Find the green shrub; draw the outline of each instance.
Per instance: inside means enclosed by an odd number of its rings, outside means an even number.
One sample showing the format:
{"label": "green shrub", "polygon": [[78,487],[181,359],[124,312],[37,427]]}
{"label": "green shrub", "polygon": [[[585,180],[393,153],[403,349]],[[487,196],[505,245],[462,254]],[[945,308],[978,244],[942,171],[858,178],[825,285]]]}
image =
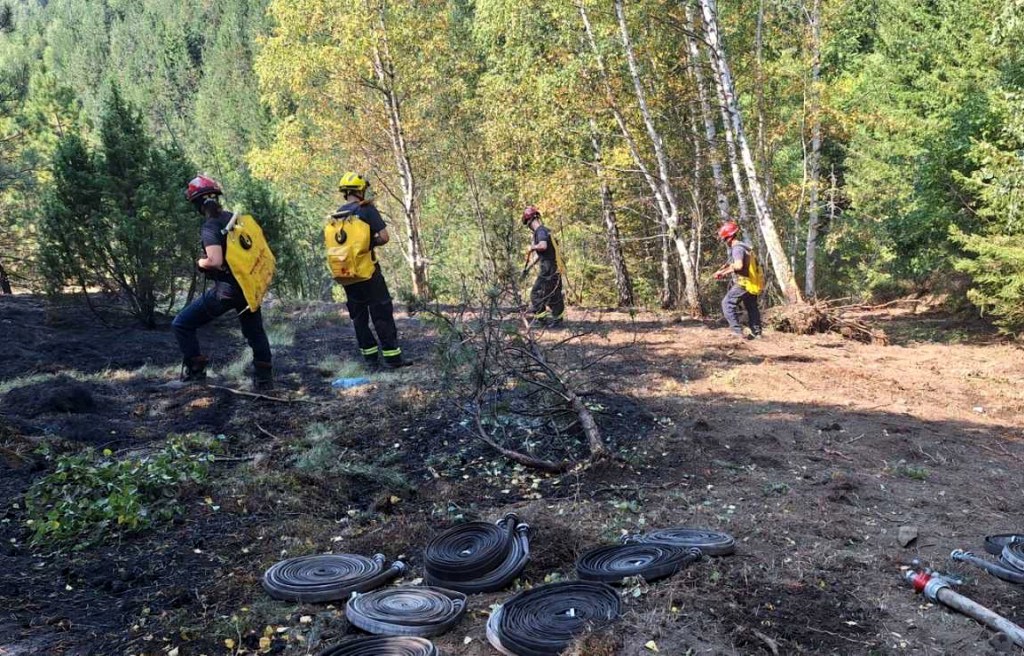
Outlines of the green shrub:
{"label": "green shrub", "polygon": [[52,181],[45,188],[39,234],[41,245],[41,269],[52,292],[62,292],[69,284],[83,292],[97,288],[117,295],[132,315],[149,327],[155,326],[157,312],[168,308],[192,280],[199,219],[181,192],[196,169],[178,149],[158,147],[146,130],[142,115],[113,89],[101,122],[99,148],[95,148],[71,131],[59,141],[51,166]]}
{"label": "green shrub", "polygon": [[955,263],[956,269],[970,276],[972,284],[967,297],[985,314],[990,315],[1002,331],[1009,334],[1018,334],[1024,330],[1024,249],[1020,236],[998,235],[987,236],[967,234],[954,230],[951,238],[973,257],[960,258]]}
{"label": "green shrub", "polygon": [[78,550],[109,538],[143,530],[181,514],[185,507],[178,501],[182,490],[206,480],[211,459],[210,442],[186,437],[173,437],[157,452],[117,460],[109,449],[101,453],[91,449],[80,453],[55,457],[55,470],[33,484],[26,495],[27,523],[32,532],[32,544],[63,546],[72,544]]}

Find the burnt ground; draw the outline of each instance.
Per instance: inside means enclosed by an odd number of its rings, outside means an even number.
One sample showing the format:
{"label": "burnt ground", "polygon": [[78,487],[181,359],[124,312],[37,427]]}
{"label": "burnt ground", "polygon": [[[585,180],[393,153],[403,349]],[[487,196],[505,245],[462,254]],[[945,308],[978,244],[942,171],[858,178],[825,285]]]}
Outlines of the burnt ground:
{"label": "burnt ground", "polygon": [[[558,476],[533,473],[498,457],[470,435],[438,372],[430,327],[416,318],[400,318],[404,349],[420,363],[397,373],[373,375],[371,386],[337,393],[328,386],[333,376],[355,373],[352,330],[336,304],[271,308],[281,391],[292,403],[255,400],[211,387],[167,388],[178,360],[170,332],[105,326],[80,307],[52,308],[36,297],[0,297],[3,355],[0,366],[0,654],[115,655],[310,654],[358,631],[347,624],[340,606],[288,604],[267,599],[258,582],[264,569],[283,557],[326,551],[381,552],[409,563],[416,578],[423,546],[435,533],[463,519],[496,519],[513,510],[533,526],[532,556],[523,584],[571,574],[579,552],[644,527],[694,525],[730,531],[740,541],[737,556],[704,561],[667,581],[626,590],[624,619],[611,641],[621,655],[649,654],[644,645],[653,639],[662,654],[995,654],[988,629],[917,597],[900,579],[901,567],[916,559],[965,575],[963,593],[1024,624],[1024,597],[1012,587],[978,572],[951,567],[946,556],[955,547],[980,549],[982,535],[1023,530],[1021,471],[1024,460],[1024,350],[935,313],[879,312],[865,318],[896,336],[893,347],[863,345],[830,335],[799,337],[772,333],[761,341],[736,343],[713,325],[649,315],[570,313],[575,327],[594,331],[582,341],[591,354],[609,354],[593,371],[606,389],[587,400],[619,458]],[[30,546],[22,495],[50,466],[34,450],[44,442],[59,453],[106,447],[121,456],[156,448],[172,433],[223,434],[225,447],[205,484],[182,490],[180,518],[155,529],[75,551]],[[477,596],[455,631],[435,641],[450,656],[491,654],[483,629],[488,609],[509,593]],[[227,319],[203,335],[226,387],[239,387],[238,368],[229,365],[245,351],[237,329]],[[895,539],[899,526],[916,526],[920,537],[904,549]]]}

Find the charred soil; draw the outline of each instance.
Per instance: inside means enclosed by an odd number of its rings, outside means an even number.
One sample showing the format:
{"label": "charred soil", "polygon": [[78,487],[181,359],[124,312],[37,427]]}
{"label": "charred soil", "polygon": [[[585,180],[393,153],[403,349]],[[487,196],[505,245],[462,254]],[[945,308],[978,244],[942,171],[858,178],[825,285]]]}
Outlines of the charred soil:
{"label": "charred soil", "polygon": [[[1024,620],[1021,592],[984,574],[949,567],[947,556],[954,547],[978,549],[985,534],[1022,531],[1020,473],[1024,458],[1024,350],[991,338],[950,340],[950,327],[928,314],[929,332],[904,330],[891,346],[856,343],[834,334],[802,336],[773,333],[758,341],[737,341],[709,324],[678,324],[656,315],[570,313],[570,326],[592,330],[579,347],[604,358],[592,368],[604,388],[586,400],[619,458],[556,475],[537,473],[504,460],[475,437],[457,399],[451,399],[432,350],[432,329],[414,317],[399,318],[404,350],[418,365],[386,374],[362,371],[344,308],[329,303],[270,307],[279,388],[272,400],[242,396],[218,387],[244,389],[244,342],[229,319],[202,335],[213,357],[214,385],[175,388],[176,350],[170,332],[108,327],[73,305],[54,310],[36,297],[0,297],[0,322],[5,338],[0,382],[0,653],[74,655],[308,654],[360,632],[345,621],[342,604],[292,604],[270,600],[259,585],[262,571],[281,558],[328,551],[379,552],[410,564],[409,581],[422,575],[422,550],[432,537],[457,522],[516,513],[533,527],[532,558],[520,586],[574,576],[574,559],[584,550],[645,528],[688,525],[730,531],[740,545],[735,556],[704,560],[665,582],[624,588],[625,619],[612,637],[592,636],[571,653],[645,655],[652,640],[662,654],[989,654],[991,633],[968,619],[927,604],[900,580],[900,570],[916,558],[965,575],[964,593],[1021,624]],[[117,458],[160,449],[171,434],[223,435],[207,480],[180,493],[178,519],[80,549],[31,546],[23,495],[52,467],[53,454],[108,449]],[[491,655],[483,627],[491,605],[509,598],[513,591],[472,597],[466,618],[436,644],[451,656]],[[913,325],[913,315],[881,312],[862,318],[873,326]],[[371,384],[342,392],[329,387],[333,377],[369,374]],[[919,537],[905,548],[896,541],[900,526],[915,526]],[[53,318],[66,312],[78,313],[72,322]]]}

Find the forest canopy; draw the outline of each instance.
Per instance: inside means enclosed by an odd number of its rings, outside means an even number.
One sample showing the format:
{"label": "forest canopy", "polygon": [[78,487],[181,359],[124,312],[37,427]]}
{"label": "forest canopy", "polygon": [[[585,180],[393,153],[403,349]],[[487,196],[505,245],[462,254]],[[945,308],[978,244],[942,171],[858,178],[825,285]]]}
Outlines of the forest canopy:
{"label": "forest canopy", "polygon": [[[525,204],[536,204],[566,250],[571,301],[587,305],[675,307],[695,313],[712,311],[721,292],[712,274],[726,257],[715,235],[722,220],[735,219],[769,268],[774,298],[888,298],[925,290],[967,300],[1011,334],[1024,330],[1024,201],[1020,183],[1024,178],[1024,3],[1017,0],[690,0],[450,0],[335,2],[320,0],[0,0],[0,266],[18,288],[61,290],[98,286],[131,299],[133,313],[151,323],[155,311],[181,304],[190,287],[190,234],[198,228],[180,194],[190,174],[201,170],[223,181],[229,205],[252,212],[267,225],[281,263],[278,294],[319,298],[331,290],[319,246],[323,218],[340,203],[335,184],[345,169],[368,175],[379,206],[398,237],[384,258],[400,297],[455,300],[494,269],[518,265],[527,237],[517,219]],[[105,258],[136,262],[122,280],[76,248],[99,242],[110,248]],[[135,248],[143,238],[167,259]]]}

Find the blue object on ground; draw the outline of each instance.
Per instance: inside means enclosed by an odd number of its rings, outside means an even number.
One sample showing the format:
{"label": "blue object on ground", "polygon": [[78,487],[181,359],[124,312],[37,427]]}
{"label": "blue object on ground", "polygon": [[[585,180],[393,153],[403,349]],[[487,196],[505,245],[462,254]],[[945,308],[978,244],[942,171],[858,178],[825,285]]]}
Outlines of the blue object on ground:
{"label": "blue object on ground", "polygon": [[370,378],[362,377],[354,377],[352,378],[340,378],[333,381],[331,386],[336,389],[350,389],[371,383]]}

